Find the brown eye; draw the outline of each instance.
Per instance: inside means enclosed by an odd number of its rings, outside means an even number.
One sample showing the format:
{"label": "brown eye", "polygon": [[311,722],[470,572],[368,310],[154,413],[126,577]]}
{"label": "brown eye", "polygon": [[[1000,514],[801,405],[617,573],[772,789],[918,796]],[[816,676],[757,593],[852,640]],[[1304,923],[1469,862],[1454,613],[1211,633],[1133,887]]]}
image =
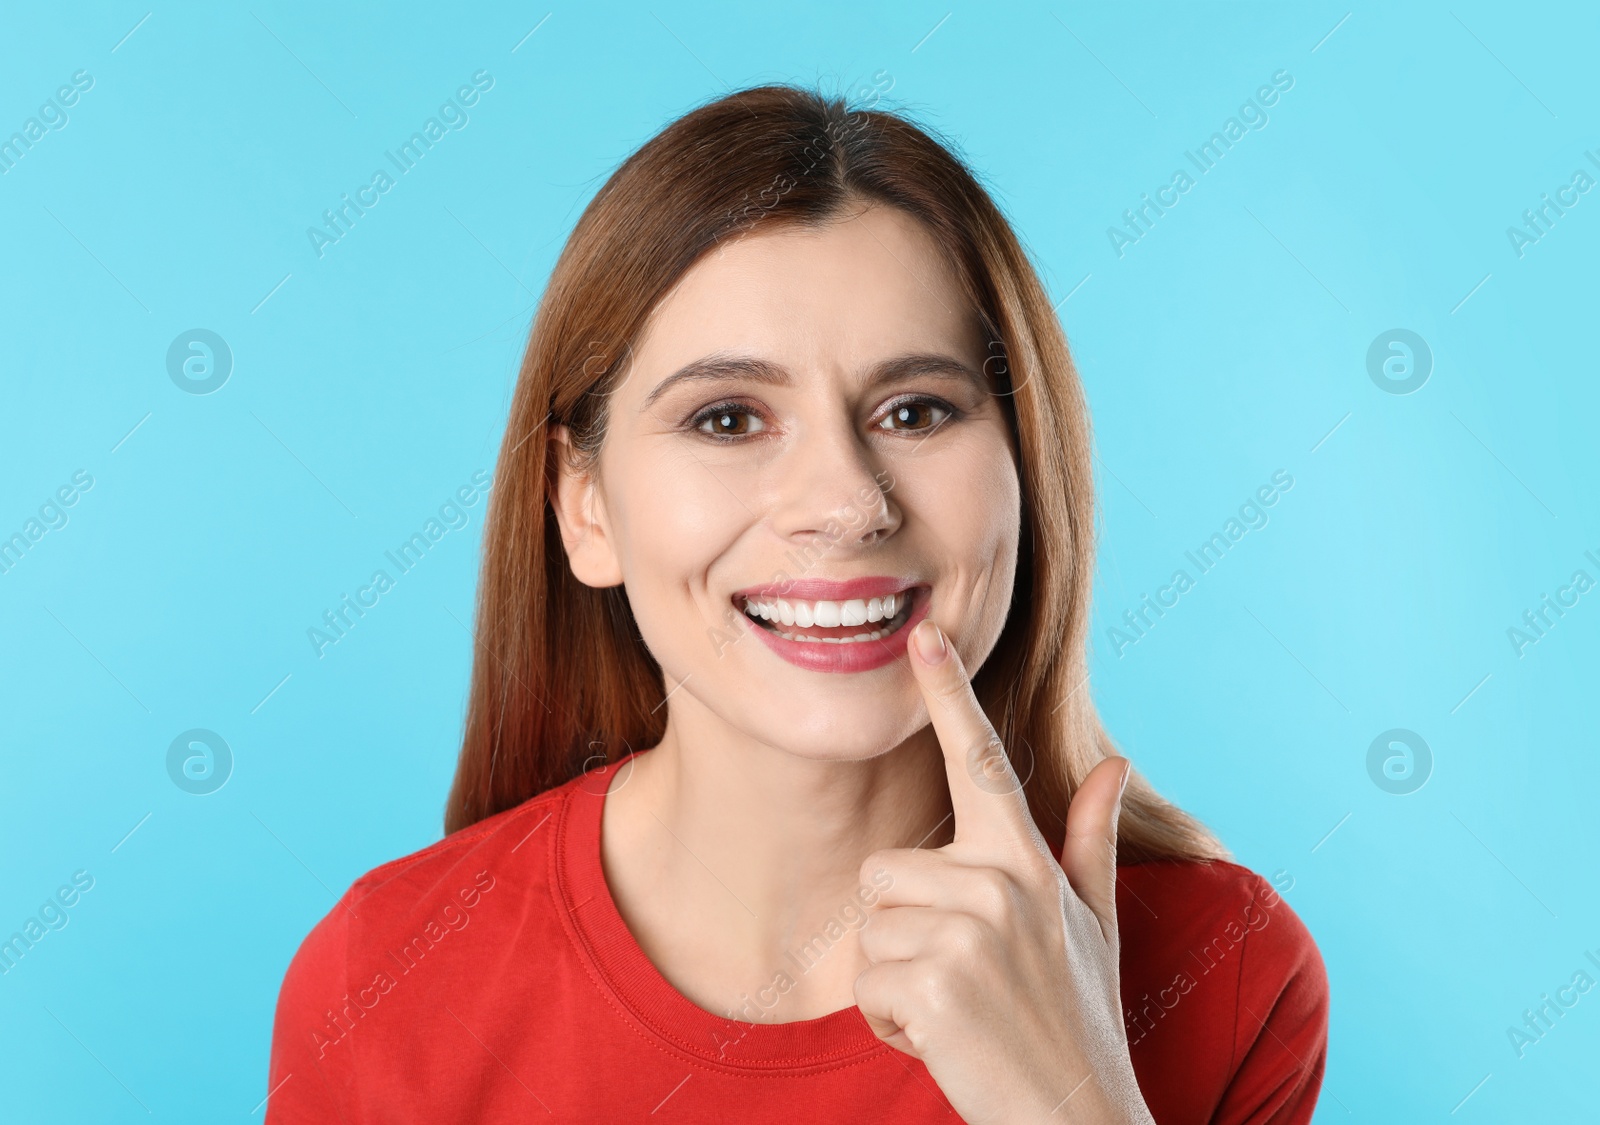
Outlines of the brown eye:
{"label": "brown eye", "polygon": [[911,432],[931,430],[947,419],[953,412],[947,407],[932,400],[917,399],[903,401],[892,406],[885,417],[883,428]]}
{"label": "brown eye", "polygon": [[736,437],[760,431],[762,427],[751,410],[729,404],[710,408],[697,417],[696,429],[713,437]]}

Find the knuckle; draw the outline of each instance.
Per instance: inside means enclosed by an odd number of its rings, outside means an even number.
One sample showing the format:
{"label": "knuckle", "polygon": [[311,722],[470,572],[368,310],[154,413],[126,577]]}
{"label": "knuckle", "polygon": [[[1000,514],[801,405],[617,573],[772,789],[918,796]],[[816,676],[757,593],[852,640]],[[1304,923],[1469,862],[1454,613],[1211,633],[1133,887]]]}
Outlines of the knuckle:
{"label": "knuckle", "polygon": [[970,915],[962,914],[951,920],[944,930],[945,941],[948,951],[964,961],[976,960],[988,942],[989,931],[982,921]]}
{"label": "knuckle", "polygon": [[969,757],[980,760],[997,757],[1002,759],[1006,758],[1005,745],[993,728],[986,724],[984,730],[978,733],[968,749]]}
{"label": "knuckle", "polygon": [[974,698],[967,676],[956,674],[954,665],[946,663],[946,673],[934,687],[936,697],[943,703],[950,705],[960,704]]}
{"label": "knuckle", "polygon": [[978,784],[989,789],[1014,787],[1015,779],[1004,743],[990,727],[966,749],[966,760],[969,773]]}
{"label": "knuckle", "polygon": [[911,983],[913,993],[922,1011],[928,1015],[935,1017],[950,1010],[952,998],[948,982],[944,970],[929,963],[918,969]]}
{"label": "knuckle", "polygon": [[870,1009],[880,990],[880,977],[875,966],[870,966],[857,975],[852,986],[853,995],[859,1006]]}
{"label": "knuckle", "polygon": [[933,685],[933,697],[943,712],[959,719],[963,719],[975,712],[981,714],[982,710],[972,689],[963,677]]}
{"label": "knuckle", "polygon": [[859,947],[863,956],[871,963],[875,964],[884,958],[884,931],[882,925],[874,926],[870,918],[868,923],[864,924],[858,933]]}
{"label": "knuckle", "polygon": [[886,880],[892,882],[893,857],[889,851],[880,849],[871,853],[863,860],[858,873],[860,881],[863,885],[880,885]]}
{"label": "knuckle", "polygon": [[1016,905],[1016,898],[1011,880],[1003,872],[993,868],[988,868],[977,872],[974,879],[974,906],[982,916],[992,921],[999,921],[1007,917]]}
{"label": "knuckle", "polygon": [[1021,849],[1016,861],[1018,870],[1025,884],[1037,888],[1056,887],[1066,878],[1058,860],[1048,851],[1048,847],[1031,843]]}

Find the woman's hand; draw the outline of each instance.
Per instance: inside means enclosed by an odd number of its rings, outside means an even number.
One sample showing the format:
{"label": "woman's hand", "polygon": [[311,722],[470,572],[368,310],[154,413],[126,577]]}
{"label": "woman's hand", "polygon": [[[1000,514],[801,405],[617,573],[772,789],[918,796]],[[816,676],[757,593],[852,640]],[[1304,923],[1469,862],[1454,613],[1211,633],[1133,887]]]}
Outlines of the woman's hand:
{"label": "woman's hand", "polygon": [[[922,1061],[958,1114],[971,1124],[1040,1122],[1151,1123],[1129,1057],[1119,997],[1115,843],[1121,795],[1131,764],[1119,757],[1097,764],[1071,802],[1064,851],[1059,864],[1032,820],[1024,794],[1000,741],[974,694],[962,660],[929,620],[910,639],[908,654],[943,752],[956,822],[954,842],[938,849],[891,849],[872,853],[861,866],[864,884],[880,869],[893,877],[859,936],[870,965],[854,982],[857,1004],[880,1039]],[[932,661],[919,649],[921,641],[931,641]]]}

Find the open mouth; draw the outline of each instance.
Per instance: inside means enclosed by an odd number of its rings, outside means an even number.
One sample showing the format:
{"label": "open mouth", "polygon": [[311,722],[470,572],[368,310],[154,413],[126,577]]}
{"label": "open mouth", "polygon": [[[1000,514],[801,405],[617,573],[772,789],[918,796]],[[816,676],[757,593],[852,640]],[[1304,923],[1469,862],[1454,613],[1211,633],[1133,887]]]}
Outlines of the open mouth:
{"label": "open mouth", "polygon": [[881,641],[903,628],[927,593],[928,587],[912,587],[895,593],[872,598],[837,601],[769,596],[740,596],[735,599],[740,609],[759,626],[789,641],[847,645]]}

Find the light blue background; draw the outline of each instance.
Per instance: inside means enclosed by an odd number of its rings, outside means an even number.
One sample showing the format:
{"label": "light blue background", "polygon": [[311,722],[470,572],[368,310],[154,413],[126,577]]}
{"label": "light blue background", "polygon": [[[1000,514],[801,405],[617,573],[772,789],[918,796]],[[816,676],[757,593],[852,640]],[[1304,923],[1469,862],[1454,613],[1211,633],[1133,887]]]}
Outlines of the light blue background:
{"label": "light blue background", "polygon": [[[1519,657],[1505,631],[1581,567],[1597,580],[1595,315],[1600,193],[1588,194],[1519,259],[1505,232],[1600,149],[1593,5],[1327,5],[970,6],[695,5],[544,7],[294,5],[268,0],[253,7],[9,6],[1,17],[0,136],[10,135],[79,68],[95,85],[1,181],[0,534],[8,536],[80,468],[95,485],[0,582],[0,937],[14,930],[77,869],[95,886],[0,983],[0,1115],[11,1121],[229,1121],[260,1117],[275,991],[296,944],[356,875],[436,840],[462,722],[482,503],[320,660],[305,632],[495,456],[532,305],[577,214],[617,162],[669,119],[733,84],[818,79],[846,92],[892,78],[887,100],[955,138],[1017,226],[1057,298],[1094,409],[1104,504],[1093,687],[1110,728],[1159,788],[1212,824],[1245,864],[1294,881],[1286,896],[1319,940],[1332,982],[1332,1044],[1318,1121],[1506,1121],[1534,1106],[1551,1121],[1595,1118],[1600,992],[1588,994],[1519,1060],[1506,1030],[1600,951],[1595,746],[1600,592],[1592,592]],[[304,233],[479,68],[496,82],[453,132],[319,260]],[[1117,656],[1106,631],[1280,468],[1295,486],[1143,639]],[[1120,259],[1106,234],[1280,68],[1296,79],[1270,114]],[[195,797],[168,779],[167,744],[195,726],[220,732],[236,758],[224,788]],[[1427,784],[1409,796],[1384,793],[1367,774],[1368,743],[1396,726],[1420,733],[1435,759]],[[166,373],[168,344],[194,326],[222,334],[235,366],[216,394],[184,394]],[[1368,344],[1396,326],[1426,338],[1435,366],[1417,393],[1386,394],[1367,375]]]}

